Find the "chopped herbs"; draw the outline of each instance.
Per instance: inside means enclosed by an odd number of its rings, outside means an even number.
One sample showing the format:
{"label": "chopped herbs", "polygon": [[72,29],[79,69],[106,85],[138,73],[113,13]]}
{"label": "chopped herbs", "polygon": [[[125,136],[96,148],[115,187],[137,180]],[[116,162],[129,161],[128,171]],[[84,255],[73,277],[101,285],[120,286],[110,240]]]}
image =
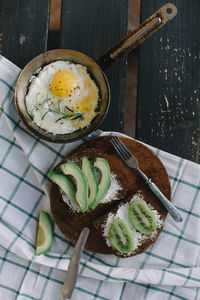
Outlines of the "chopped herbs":
{"label": "chopped herbs", "polygon": [[[50,112],[57,113],[55,114],[62,115],[54,122],[57,122],[63,119],[67,119],[74,120],[82,118],[84,114],[84,112],[76,112],[67,106],[65,106],[65,110],[63,112],[60,107],[60,102],[58,102],[57,107],[50,101],[52,99],[48,97],[48,94],[47,94],[45,99],[41,102],[43,103],[38,103],[38,97],[40,93],[37,93],[36,96],[36,103],[30,113],[31,117],[34,118],[34,113],[39,110],[41,109],[45,109],[46,110],[42,117],[42,121],[44,119],[46,115]],[[48,107],[44,107],[44,106],[46,103]]]}

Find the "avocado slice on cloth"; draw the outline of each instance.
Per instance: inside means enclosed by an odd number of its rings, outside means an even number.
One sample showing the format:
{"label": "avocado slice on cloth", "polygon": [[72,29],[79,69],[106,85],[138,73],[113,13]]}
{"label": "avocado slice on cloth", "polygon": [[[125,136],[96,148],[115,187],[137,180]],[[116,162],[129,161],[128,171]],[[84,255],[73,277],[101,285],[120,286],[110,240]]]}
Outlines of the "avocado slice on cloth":
{"label": "avocado slice on cloth", "polygon": [[41,209],[40,213],[37,231],[36,242],[36,254],[38,254],[38,255],[46,253],[51,247],[53,240],[54,235],[53,224],[51,219],[48,213],[42,210]]}

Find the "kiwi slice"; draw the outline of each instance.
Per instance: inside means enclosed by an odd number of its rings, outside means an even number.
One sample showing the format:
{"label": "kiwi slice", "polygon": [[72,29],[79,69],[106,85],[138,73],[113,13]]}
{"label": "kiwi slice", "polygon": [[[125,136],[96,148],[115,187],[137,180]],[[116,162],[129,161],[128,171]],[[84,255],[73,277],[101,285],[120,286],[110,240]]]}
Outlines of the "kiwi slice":
{"label": "kiwi slice", "polygon": [[116,218],[112,223],[110,227],[108,235],[111,245],[119,252],[123,254],[125,254],[133,251],[134,247],[134,236],[130,228],[127,223],[123,220],[119,218]]}
{"label": "kiwi slice", "polygon": [[135,200],[129,205],[128,210],[128,216],[131,223],[134,228],[140,232],[145,234],[149,234],[154,231],[157,227],[157,222],[156,224],[155,216],[153,212],[148,206],[145,201],[141,200]]}

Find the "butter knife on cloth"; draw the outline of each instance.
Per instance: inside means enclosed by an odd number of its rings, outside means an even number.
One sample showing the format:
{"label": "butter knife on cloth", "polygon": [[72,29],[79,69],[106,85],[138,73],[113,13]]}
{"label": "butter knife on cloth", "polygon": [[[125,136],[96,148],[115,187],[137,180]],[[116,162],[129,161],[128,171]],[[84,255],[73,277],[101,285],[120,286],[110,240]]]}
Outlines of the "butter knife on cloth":
{"label": "butter knife on cloth", "polygon": [[63,300],[70,299],[72,295],[77,279],[78,275],[79,266],[80,260],[82,253],[90,232],[89,228],[85,227],[86,228],[83,228],[79,236],[72,255],[67,272],[62,290],[62,294]]}

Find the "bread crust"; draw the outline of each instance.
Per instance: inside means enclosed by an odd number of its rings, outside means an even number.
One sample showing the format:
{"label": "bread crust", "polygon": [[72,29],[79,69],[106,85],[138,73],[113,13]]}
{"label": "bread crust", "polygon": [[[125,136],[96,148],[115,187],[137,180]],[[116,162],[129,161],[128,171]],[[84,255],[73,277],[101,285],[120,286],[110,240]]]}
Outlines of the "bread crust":
{"label": "bread crust", "polygon": [[[130,195],[130,196],[124,199],[116,206],[111,210],[102,215],[93,222],[93,225],[96,229],[98,233],[104,241],[106,244],[106,240],[104,236],[104,231],[108,216],[110,213],[115,215],[120,207],[120,206],[131,202],[132,198],[136,195]],[[109,247],[111,253],[119,257],[124,258],[137,255],[145,251],[151,244],[155,243],[159,235],[163,228],[163,224],[158,228],[156,230],[156,235],[152,237],[142,241],[142,242],[135,250],[128,254],[122,254],[114,249],[113,247]],[[148,204],[150,204],[150,200],[142,198]],[[139,191],[135,194],[143,194],[143,193]]]}
{"label": "bread crust", "polygon": [[[110,136],[103,136],[85,143],[75,149],[64,158],[54,169],[64,162],[71,161],[80,162],[82,157],[87,156],[91,161],[96,157],[103,157],[108,160],[111,170],[116,176],[122,188],[117,200],[114,200],[109,203],[99,204],[96,209],[90,211],[85,213],[74,213],[67,204],[63,202],[59,188],[54,184],[52,184],[50,199],[51,209],[55,222],[67,239],[69,241],[73,244],[75,244],[81,230],[86,226],[90,228],[90,234],[86,246],[86,250],[100,253],[109,254],[113,253],[113,250],[107,246],[103,237],[99,234],[94,225],[94,220],[104,218],[107,213],[115,208],[119,203],[125,203],[140,189],[143,193],[145,198],[158,212],[163,220],[164,221],[167,215],[167,211],[137,172],[137,171],[127,167],[117,154],[110,141]],[[138,160],[139,165],[141,169],[160,189],[167,198],[171,201],[171,188],[169,178],[165,167],[155,153],[143,144],[135,140],[123,137],[120,137],[127,147],[131,150]],[[135,255],[143,252],[153,243],[154,243],[162,230],[162,227],[158,231],[155,239],[144,243],[140,248]]]}

